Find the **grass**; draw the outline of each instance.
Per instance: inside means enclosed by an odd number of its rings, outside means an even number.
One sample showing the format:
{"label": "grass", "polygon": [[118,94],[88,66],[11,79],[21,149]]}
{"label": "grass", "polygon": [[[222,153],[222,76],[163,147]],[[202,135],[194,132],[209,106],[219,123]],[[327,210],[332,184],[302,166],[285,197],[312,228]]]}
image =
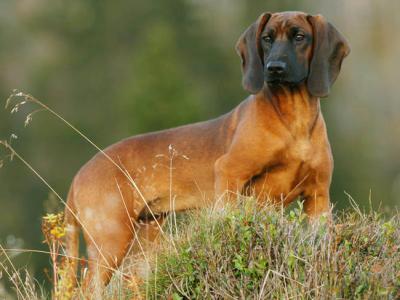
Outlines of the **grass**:
{"label": "grass", "polygon": [[[252,198],[242,198],[239,205],[216,212],[209,208],[187,213],[178,222],[174,213],[165,227],[158,247],[153,247],[153,251],[145,254],[146,258],[150,263],[150,271],[146,278],[129,278],[129,260],[114,276],[109,286],[94,295],[94,299],[304,299],[400,299],[400,213],[388,220],[375,211],[361,212],[354,204],[352,210],[335,215],[334,224],[322,218],[311,225],[303,213],[301,204],[285,213],[270,207],[258,207]],[[51,294],[54,299],[69,299],[73,293],[77,299],[84,298],[81,288],[71,291],[71,282],[65,281],[64,273],[68,266],[68,259],[81,259],[63,257],[62,239],[64,232],[58,215],[47,215],[42,226],[49,249],[48,254],[52,263],[52,273],[49,277],[54,289],[48,292],[25,270],[18,270],[13,264],[11,254],[26,252],[35,253],[40,251],[25,249],[4,249],[0,244],[0,279],[6,279],[14,288],[14,295],[19,299],[47,299]],[[40,108],[27,115],[25,125],[30,123],[34,114],[42,110],[49,112],[67,125],[91,145],[101,152],[127,176],[129,175],[124,169],[113,161],[85,135],[54,111],[30,95],[15,91],[6,103],[16,113],[21,106],[31,102]],[[28,167],[55,195],[58,200],[65,205],[65,201],[38,172],[13,149],[11,142],[17,138],[12,134],[9,141],[0,141],[0,145],[10,150],[10,158],[16,157]],[[0,286],[0,299],[12,297]],[[138,189],[132,178],[128,178],[133,188]],[[15,104],[10,103],[16,98],[23,98]]]}
{"label": "grass", "polygon": [[[177,222],[178,230],[167,223],[165,227],[166,233],[159,242],[159,246],[146,255],[150,260],[150,273],[140,284],[140,292],[132,281],[125,279],[120,273],[115,275],[108,287],[100,292],[102,299],[306,299],[400,299],[400,214],[388,219],[375,212],[364,213],[357,209],[341,213],[335,217],[334,223],[330,223],[323,217],[315,223],[311,224],[303,213],[301,204],[287,212],[267,207],[258,207],[251,198],[243,198],[238,206],[230,207],[218,212],[207,209],[185,213]],[[47,294],[29,275],[9,270],[9,276],[15,287],[19,299],[45,299]],[[83,292],[79,288],[74,292],[78,299],[83,299]],[[70,299],[59,293],[57,299]],[[57,284],[62,286],[62,275]],[[176,223],[172,218],[168,222]],[[167,228],[173,228],[170,233]]]}
{"label": "grass", "polygon": [[148,299],[163,299],[171,297],[175,299],[400,299],[400,214],[386,221],[376,212],[364,213],[354,210],[336,216],[334,224],[330,224],[323,218],[316,224],[310,225],[302,211],[301,205],[286,214],[267,207],[261,209],[248,199],[237,208],[230,208],[221,213],[214,214],[207,210],[191,213],[179,227],[180,231],[172,237],[177,251],[171,249],[169,241],[164,241],[153,262],[153,273],[148,279],[146,289]]}

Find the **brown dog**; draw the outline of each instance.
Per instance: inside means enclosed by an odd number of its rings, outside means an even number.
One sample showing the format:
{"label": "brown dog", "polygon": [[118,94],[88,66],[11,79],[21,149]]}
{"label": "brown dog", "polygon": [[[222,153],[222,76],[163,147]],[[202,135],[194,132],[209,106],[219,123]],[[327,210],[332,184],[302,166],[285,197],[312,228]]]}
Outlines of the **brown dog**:
{"label": "brown dog", "polygon": [[[230,112],[216,119],[167,130],[133,137],[115,144],[98,154],[83,167],[76,176],[71,187],[66,211],[68,255],[77,257],[77,227],[83,228],[89,259],[89,281],[95,273],[104,284],[109,280],[111,273],[110,269],[118,267],[133,239],[154,239],[160,229],[154,222],[155,217],[160,224],[164,215],[172,210],[179,211],[201,207],[216,201],[229,201],[229,197],[221,197],[226,192],[244,192],[250,190],[256,194],[260,200],[286,205],[300,195],[304,198],[304,209],[312,218],[330,210],[329,191],[333,162],[324,120],[320,108],[320,97],[326,97],[339,72],[343,58],[349,54],[349,47],[343,36],[321,16],[312,16],[299,12],[264,13],[246,30],[237,43],[237,51],[242,59],[243,85],[252,95]],[[111,268],[95,268],[100,264]]]}

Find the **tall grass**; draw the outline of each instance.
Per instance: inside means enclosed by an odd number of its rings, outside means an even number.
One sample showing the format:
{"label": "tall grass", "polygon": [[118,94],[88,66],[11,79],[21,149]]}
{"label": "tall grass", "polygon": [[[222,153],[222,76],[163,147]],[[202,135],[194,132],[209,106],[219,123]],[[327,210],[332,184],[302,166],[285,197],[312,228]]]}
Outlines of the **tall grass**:
{"label": "tall grass", "polygon": [[[164,234],[163,229],[147,203],[136,183],[130,174],[120,162],[116,162],[87,136],[54,110],[36,98],[29,94],[14,90],[6,101],[5,108],[10,110],[11,114],[16,113],[27,104],[33,104],[37,108],[26,115],[24,125],[28,126],[31,122],[35,114],[42,111],[48,112],[62,122],[97,150],[117,168],[126,178],[134,191],[138,194],[153,217],[162,234]],[[63,295],[59,295],[59,284],[61,284],[62,290],[67,290],[62,285],[71,286],[71,282],[63,282],[64,274],[69,273],[64,269],[70,269],[73,261],[83,261],[78,257],[72,257],[59,253],[60,251],[65,252],[64,248],[56,234],[52,234],[50,230],[43,230],[46,241],[49,246],[49,253],[51,258],[53,271],[52,278],[53,287],[52,297],[56,299],[64,299]],[[27,161],[12,147],[12,142],[18,138],[15,134],[11,134],[9,140],[0,140],[0,145],[9,151],[8,158],[12,161],[14,157],[21,161],[35,176],[39,178],[42,182],[74,217],[100,254],[104,259],[107,265],[98,265],[98,267],[112,269],[114,272],[119,271],[109,265],[100,248],[78,216],[74,212],[46,179]],[[6,264],[2,263],[0,265],[6,272],[16,291],[18,298],[25,299],[33,299],[35,294],[34,289],[28,291],[25,287],[21,293],[20,286],[24,287],[20,273],[13,264],[7,252],[7,251],[15,253],[26,252],[39,252],[35,250],[17,249],[1,249],[13,273],[9,273]],[[42,225],[42,229],[47,226],[48,227],[55,225],[48,222],[44,217],[45,222]],[[131,274],[123,274],[119,272],[121,279],[129,278]],[[170,155],[175,152],[171,144],[169,149]],[[0,169],[4,164],[4,160],[0,159]],[[136,238],[135,242],[141,243],[134,232]],[[121,199],[126,207],[125,201],[121,194]],[[63,268],[59,268],[58,264],[64,264]],[[135,283],[135,279],[132,279],[129,284]],[[97,288],[99,283],[92,283]],[[133,224],[131,230],[135,231]],[[174,199],[171,199],[171,203],[174,203]],[[84,269],[83,276],[86,274]],[[117,183],[118,190],[120,188]],[[139,249],[143,249],[141,245]],[[142,253],[144,257],[146,253]],[[172,157],[170,157],[172,163]]]}
{"label": "tall grass", "polygon": [[[51,259],[53,272],[51,281],[53,285],[52,298],[57,299],[69,299],[71,294],[69,287],[75,284],[70,282],[66,282],[68,270],[71,266],[72,261],[88,262],[77,257],[71,257],[64,254],[65,250],[60,240],[64,233],[65,228],[60,227],[57,220],[53,225],[49,218],[54,216],[48,215],[43,218],[42,228],[46,242],[49,246],[49,254]],[[31,123],[33,116],[37,113],[43,111],[48,112],[66,125],[109,160],[126,178],[132,187],[140,196],[145,205],[148,206],[141,192],[132,177],[122,164],[116,162],[81,131],[74,126],[54,110],[42,102],[31,95],[14,90],[6,101],[5,108],[10,110],[11,114],[16,113],[24,106],[29,103],[37,107],[27,114],[23,125],[27,126]],[[20,272],[14,265],[10,257],[9,253],[24,253],[28,252],[35,253],[43,252],[35,250],[21,249],[5,249],[0,245],[2,252],[0,252],[0,278],[1,280],[3,270],[12,284],[19,299],[37,299],[41,297],[36,294],[36,285],[34,280],[30,283],[32,279],[26,271],[25,282]],[[97,249],[100,254],[104,258],[103,253],[83,223],[80,221],[79,216],[74,213],[63,198],[39,172],[14,149],[12,142],[18,138],[15,134],[11,134],[9,140],[0,140],[0,145],[10,152],[6,157],[11,161],[16,158],[22,162],[35,176],[39,178],[42,182],[74,217]],[[122,273],[109,265],[105,258],[106,265],[98,265],[98,267],[111,269],[120,275],[120,280],[125,280],[131,276],[128,274]],[[149,207],[148,207],[162,233],[163,230]],[[4,159],[0,159],[0,169],[4,164]],[[86,297],[78,288],[78,294]],[[136,280],[129,280],[130,285]],[[98,287],[98,283],[93,283],[94,286]],[[64,293],[60,293],[60,291],[68,291]],[[55,217],[61,216],[58,213]],[[109,288],[106,295],[109,295]],[[136,243],[141,243],[138,239]],[[123,197],[122,200],[126,206]],[[85,276],[85,268],[83,274]],[[111,299],[115,299],[114,295]],[[56,228],[58,232],[54,231]]]}
{"label": "tall grass", "polygon": [[388,221],[376,212],[363,213],[358,210],[343,212],[336,216],[333,224],[322,218],[316,223],[310,225],[300,206],[285,214],[270,207],[259,208],[252,199],[246,199],[237,208],[232,207],[216,214],[206,210],[190,213],[187,219],[179,227],[181,231],[173,236],[176,251],[171,251],[169,241],[163,241],[162,246],[153,259],[153,272],[147,282],[147,299],[163,299],[171,297],[175,299],[400,299],[400,217],[399,213]]}
{"label": "tall grass", "polygon": [[[110,284],[92,299],[181,299],[400,299],[400,213],[387,220],[377,212],[364,213],[353,209],[336,215],[332,224],[323,217],[311,224],[303,213],[301,205],[287,212],[267,206],[259,207],[252,198],[242,198],[240,204],[218,211],[207,208],[186,213],[176,219],[170,219],[174,226],[165,225],[167,233],[170,227],[173,232],[162,236],[157,247],[146,254],[151,264],[146,277],[127,280],[124,276],[130,268],[135,268],[143,258],[127,257],[119,272],[115,273]],[[49,294],[27,273],[22,274],[9,268],[5,269],[14,285],[18,299],[46,299]],[[74,292],[75,299],[87,299],[79,286]],[[57,299],[70,299],[70,296],[59,294]]]}

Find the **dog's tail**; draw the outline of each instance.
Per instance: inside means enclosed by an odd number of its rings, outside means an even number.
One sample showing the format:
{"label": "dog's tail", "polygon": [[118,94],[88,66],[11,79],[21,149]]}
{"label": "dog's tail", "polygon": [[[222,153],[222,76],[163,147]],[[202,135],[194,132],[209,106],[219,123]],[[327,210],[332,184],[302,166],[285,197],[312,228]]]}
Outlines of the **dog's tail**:
{"label": "dog's tail", "polygon": [[76,209],[74,203],[73,183],[67,196],[67,207],[65,207],[65,228],[66,246],[65,248],[67,260],[67,278],[69,284],[74,288],[78,282],[77,277],[77,273],[79,257],[79,233],[80,225],[76,217]]}

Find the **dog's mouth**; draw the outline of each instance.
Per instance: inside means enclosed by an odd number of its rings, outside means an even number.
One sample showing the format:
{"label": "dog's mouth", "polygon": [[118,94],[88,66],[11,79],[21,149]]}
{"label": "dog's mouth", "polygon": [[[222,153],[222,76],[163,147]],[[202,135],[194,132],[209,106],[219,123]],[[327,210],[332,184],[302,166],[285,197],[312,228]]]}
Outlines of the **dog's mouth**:
{"label": "dog's mouth", "polygon": [[283,85],[289,83],[289,82],[283,79],[279,78],[276,78],[272,79],[266,80],[266,83],[269,85]]}
{"label": "dog's mouth", "polygon": [[300,80],[288,80],[284,78],[269,78],[264,81],[270,86],[281,86],[279,85],[294,86],[299,85],[305,82],[306,78],[304,78]]}

